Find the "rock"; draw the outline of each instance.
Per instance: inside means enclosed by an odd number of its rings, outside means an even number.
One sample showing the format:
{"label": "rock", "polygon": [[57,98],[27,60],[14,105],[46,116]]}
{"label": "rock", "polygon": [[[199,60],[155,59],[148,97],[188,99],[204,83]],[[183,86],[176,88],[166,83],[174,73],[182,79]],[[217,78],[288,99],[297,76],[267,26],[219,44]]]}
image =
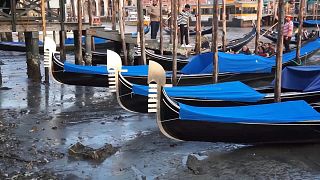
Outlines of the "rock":
{"label": "rock", "polygon": [[190,154],[188,156],[186,164],[188,168],[189,169],[196,175],[206,174],[209,169],[206,163],[208,156],[204,155],[205,156],[201,156],[197,154]]}
{"label": "rock", "polygon": [[112,155],[115,154],[118,149],[117,147],[114,147],[110,144],[106,144],[102,147],[97,149],[94,149],[90,147],[84,145],[79,142],[75,143],[77,144],[71,146],[68,151],[69,155],[74,156],[72,157],[87,159],[93,160],[101,162]]}

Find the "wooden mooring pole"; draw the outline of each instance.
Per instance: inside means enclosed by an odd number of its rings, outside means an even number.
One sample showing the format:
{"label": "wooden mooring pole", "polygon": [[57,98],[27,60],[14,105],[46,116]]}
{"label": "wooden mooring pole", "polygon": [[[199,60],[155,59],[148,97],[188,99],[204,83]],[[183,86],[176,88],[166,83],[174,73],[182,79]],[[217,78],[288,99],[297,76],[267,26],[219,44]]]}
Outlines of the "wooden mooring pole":
{"label": "wooden mooring pole", "polygon": [[301,39],[303,24],[304,14],[304,10],[305,0],[300,0],[299,15],[298,14],[299,22],[298,37],[297,41],[296,56],[296,60],[297,62],[301,62],[300,59],[300,55],[301,43]]}
{"label": "wooden mooring pole", "polygon": [[27,73],[29,79],[30,77],[33,81],[37,82],[41,82],[40,64],[39,45],[39,32],[25,32],[26,53],[27,61]]}
{"label": "wooden mooring pole", "polygon": [[226,52],[226,47],[227,43],[226,36],[226,24],[227,26],[226,19],[226,4],[225,0],[222,0],[222,13],[221,11],[222,15],[222,51]]}
{"label": "wooden mooring pole", "polygon": [[280,102],[281,100],[281,86],[282,68],[282,64],[283,46],[283,41],[284,37],[283,36],[284,18],[285,17],[284,13],[284,0],[279,0],[279,4],[278,15],[279,19],[278,24],[278,35],[277,39],[278,39],[277,43],[276,62],[275,83],[275,102]]}
{"label": "wooden mooring pole", "polygon": [[[41,0],[41,10],[42,26],[43,38],[43,42],[45,45],[46,29],[46,18],[45,1],[43,0]],[[45,76],[45,83],[48,84],[49,82],[49,68],[47,67],[44,68]]]}
{"label": "wooden mooring pole", "polygon": [[[85,65],[92,65],[92,51],[93,43],[93,39],[91,35],[89,33],[90,28],[88,28],[87,30],[86,28],[85,45],[85,56],[84,61],[85,59]],[[88,9],[89,23],[92,27],[93,24],[92,11],[92,0],[88,0]]]}
{"label": "wooden mooring pole", "polygon": [[195,52],[198,54],[202,53],[201,52],[201,8],[200,10],[201,5],[201,1],[199,0],[197,1],[196,16],[197,14],[196,19],[196,39]]}
{"label": "wooden mooring pole", "polygon": [[65,44],[66,35],[64,23],[66,17],[65,14],[65,7],[64,0],[60,0],[60,6],[61,22],[60,20],[61,31],[59,32],[60,44],[60,59],[63,63],[66,59],[66,55]]}
{"label": "wooden mooring pole", "polygon": [[215,0],[213,2],[213,19],[212,24],[213,28],[212,35],[212,43],[213,61],[213,83],[217,83],[218,81],[218,76],[219,72],[218,65],[218,47],[217,42],[218,38],[218,14],[219,16],[218,7],[218,2],[219,1]]}
{"label": "wooden mooring pole", "polygon": [[138,29],[140,37],[140,41],[141,55],[141,60],[140,64],[146,64],[146,60],[145,43],[145,38],[144,29],[144,25],[143,21],[144,23],[143,6],[142,1],[137,1],[137,5],[138,19]]}
{"label": "wooden mooring pole", "polygon": [[257,16],[256,32],[255,45],[255,54],[258,54],[258,47],[260,36],[261,26],[262,10],[263,0],[258,0]]}
{"label": "wooden mooring pole", "polygon": [[76,50],[75,51],[75,64],[84,64],[82,54],[82,4],[81,0],[79,0],[77,1],[78,13],[78,30],[76,31],[74,31],[75,46]]}
{"label": "wooden mooring pole", "polygon": [[173,50],[172,73],[172,82],[173,86],[176,86],[177,84],[177,55],[178,37],[178,29],[177,18],[178,12],[177,3],[173,3],[173,12],[172,16],[173,20],[173,29],[171,30],[173,33]]}
{"label": "wooden mooring pole", "polygon": [[174,39],[173,38],[173,34],[174,34],[173,30],[173,26],[174,20],[173,22],[174,10],[174,6],[175,0],[171,0],[171,11],[170,24],[169,29],[170,27],[170,44],[173,44]]}
{"label": "wooden mooring pole", "polygon": [[111,18],[112,24],[112,30],[116,30],[116,3],[117,5],[116,0],[112,0],[112,20]]}
{"label": "wooden mooring pole", "polygon": [[160,48],[160,54],[163,55],[163,10],[162,6],[163,6],[162,0],[159,0],[160,16],[160,45],[159,50]]}
{"label": "wooden mooring pole", "polygon": [[124,65],[128,65],[127,51],[125,39],[124,32],[124,23],[123,12],[124,14],[123,5],[123,0],[119,0],[119,18],[120,34],[122,43],[122,47],[124,59]]}

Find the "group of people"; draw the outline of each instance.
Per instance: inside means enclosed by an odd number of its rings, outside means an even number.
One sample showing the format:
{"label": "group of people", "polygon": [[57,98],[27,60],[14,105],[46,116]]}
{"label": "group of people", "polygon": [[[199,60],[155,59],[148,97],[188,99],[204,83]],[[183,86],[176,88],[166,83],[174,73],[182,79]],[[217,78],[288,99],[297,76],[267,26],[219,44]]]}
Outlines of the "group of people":
{"label": "group of people", "polygon": [[[191,8],[189,4],[185,4],[184,8],[180,13],[178,17],[178,24],[180,31],[180,41],[181,45],[183,45],[185,39],[185,45],[187,46],[189,45],[188,28],[188,22],[192,15],[190,12],[190,8]],[[158,5],[158,0],[153,0],[152,6],[148,9],[148,13],[150,16],[151,35],[151,39],[155,39],[157,38],[157,34],[159,30],[160,26],[160,9]]]}
{"label": "group of people", "polygon": [[[269,57],[274,55],[275,53],[275,46],[273,44],[269,43],[267,43],[259,42],[259,44],[257,48],[258,48],[258,53],[256,54],[264,57]],[[240,49],[239,54],[243,54],[248,55],[254,54],[248,47],[248,46],[244,45],[246,46],[243,46],[241,50]]]}
{"label": "group of people", "polygon": [[[314,37],[315,35],[316,37],[316,32],[317,31],[313,30],[309,33],[306,28],[303,28],[301,38],[302,41],[304,41]],[[298,38],[298,34],[296,31],[295,35],[296,41]]]}

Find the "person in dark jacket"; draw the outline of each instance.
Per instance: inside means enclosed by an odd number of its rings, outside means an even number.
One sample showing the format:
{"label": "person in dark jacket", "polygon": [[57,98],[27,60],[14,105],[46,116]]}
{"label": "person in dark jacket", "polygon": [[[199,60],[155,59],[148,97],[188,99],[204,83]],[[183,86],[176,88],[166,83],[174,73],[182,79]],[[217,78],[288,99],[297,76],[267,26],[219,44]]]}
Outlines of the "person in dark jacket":
{"label": "person in dark jacket", "polygon": [[239,54],[251,55],[252,53],[249,48],[248,48],[245,44],[239,52]]}

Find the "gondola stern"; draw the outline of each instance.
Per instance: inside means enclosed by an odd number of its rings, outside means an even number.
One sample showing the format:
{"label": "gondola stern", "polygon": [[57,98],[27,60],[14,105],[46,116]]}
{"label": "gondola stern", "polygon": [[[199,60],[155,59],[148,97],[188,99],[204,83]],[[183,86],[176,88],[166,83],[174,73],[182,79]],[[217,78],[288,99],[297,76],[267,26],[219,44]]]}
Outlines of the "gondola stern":
{"label": "gondola stern", "polygon": [[44,52],[44,67],[49,68],[51,68],[52,64],[52,61],[53,53],[57,52],[56,51],[56,46],[55,42],[52,38],[48,37],[45,37]]}
{"label": "gondola stern", "polygon": [[117,84],[119,83],[118,80],[118,72],[121,71],[122,65],[122,61],[120,56],[116,52],[109,50],[107,50],[107,65],[108,79],[108,83],[110,92],[117,92]]}
{"label": "gondola stern", "polygon": [[[164,95],[162,91],[163,91],[163,87],[160,87],[160,93],[158,95],[157,112],[156,117],[156,121],[161,133],[167,137],[174,140],[179,141],[184,141],[182,140],[177,138],[171,135],[169,131],[168,133],[166,129],[163,125],[162,122],[166,121],[161,117],[164,117],[164,114],[161,113],[163,113],[162,108],[164,108],[165,105],[166,107],[165,100],[166,96]],[[169,100],[170,103],[173,101]],[[166,108],[170,109],[169,107]]]}

